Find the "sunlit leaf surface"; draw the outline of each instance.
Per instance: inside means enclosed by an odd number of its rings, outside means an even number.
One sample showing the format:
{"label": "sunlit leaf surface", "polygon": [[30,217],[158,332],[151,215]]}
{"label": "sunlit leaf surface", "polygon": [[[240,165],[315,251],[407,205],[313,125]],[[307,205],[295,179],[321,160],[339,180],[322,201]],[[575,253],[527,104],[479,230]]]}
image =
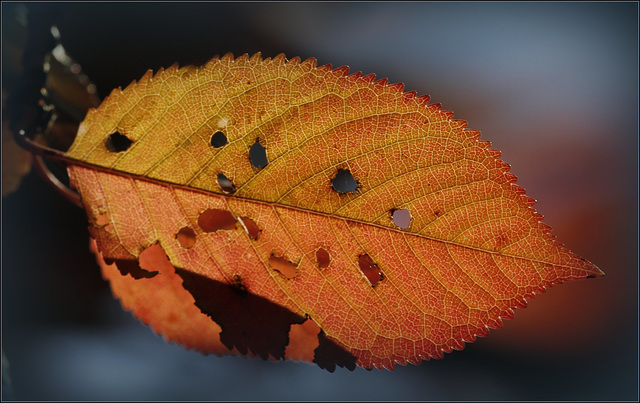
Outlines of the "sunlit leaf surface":
{"label": "sunlit leaf surface", "polygon": [[348,75],[348,68],[316,67],[315,60],[226,56],[214,59],[201,68],[175,66],[144,77],[124,90],[115,89],[98,109],[89,111],[67,156],[73,160],[68,170],[87,210],[103,271],[123,305],[169,340],[203,352],[248,354],[265,358],[311,360],[332,372],[336,366],[393,369],[396,364],[417,363],[424,359],[437,358],[501,326],[501,318],[513,318],[513,308],[527,306],[525,301],[554,283],[602,275],[597,267],[570,252],[554,239],[511,172],[498,153],[473,130],[425,97],[403,92],[403,86],[358,73]]}

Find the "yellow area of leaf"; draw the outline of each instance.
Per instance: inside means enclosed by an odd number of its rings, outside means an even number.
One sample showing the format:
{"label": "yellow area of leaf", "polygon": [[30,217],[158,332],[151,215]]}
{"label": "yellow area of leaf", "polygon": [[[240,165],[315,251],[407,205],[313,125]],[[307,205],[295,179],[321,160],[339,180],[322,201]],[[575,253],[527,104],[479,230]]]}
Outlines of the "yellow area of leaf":
{"label": "yellow area of leaf", "polygon": [[[308,315],[324,332],[313,359],[321,363],[325,337],[366,368],[392,368],[397,364],[416,363],[458,348],[493,329],[536,294],[553,284],[603,274],[595,266],[571,253],[552,237],[504,162],[464,121],[452,120],[452,114],[398,86],[357,73],[347,76],[347,68],[316,67],[315,60],[250,57],[233,58],[228,55],[199,68],[175,66],[113,92],[98,109],[89,112],[67,157],[80,162],[68,170],[93,223],[107,211],[110,224],[91,228],[100,251],[111,259],[135,259],[152,244],[160,243],[173,266],[180,269],[188,291],[198,283],[226,284],[246,296],[263,298],[297,316],[293,318],[273,308],[288,334],[287,322],[297,327]],[[205,211],[228,211],[240,224],[208,231],[198,224]],[[354,192],[337,192],[331,182],[339,170],[348,170],[359,185]],[[195,297],[196,304],[221,326],[221,339],[232,332],[228,318]],[[252,165],[249,150],[257,139],[265,147],[268,163],[263,169]],[[295,264],[295,275],[285,275],[268,264],[274,255]],[[284,344],[273,350],[249,344],[248,350],[257,355],[284,358]],[[369,256],[368,265],[380,271],[380,281],[370,281],[358,262],[361,255]],[[406,230],[394,224],[392,211],[405,208],[412,216]],[[236,187],[232,195],[224,192],[217,178],[221,173]],[[186,247],[178,234],[186,228],[192,229],[196,239]],[[115,132],[131,140],[122,150],[113,148]],[[212,135],[223,131],[228,143],[212,146]],[[249,219],[258,227],[248,231],[244,219]],[[163,333],[161,322],[153,328]]]}

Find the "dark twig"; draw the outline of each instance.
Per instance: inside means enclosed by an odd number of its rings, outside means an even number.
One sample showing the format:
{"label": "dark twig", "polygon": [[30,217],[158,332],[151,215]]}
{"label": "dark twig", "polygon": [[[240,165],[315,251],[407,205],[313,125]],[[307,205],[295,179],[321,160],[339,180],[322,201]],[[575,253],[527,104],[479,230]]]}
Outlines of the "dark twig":
{"label": "dark twig", "polygon": [[17,144],[28,151],[31,152],[34,158],[34,167],[39,174],[60,194],[68,200],[79,207],[83,208],[79,194],[71,189],[59,180],[49,169],[44,162],[43,157],[54,160],[65,161],[64,154],[57,150],[46,147],[31,140],[24,130],[20,130],[14,133],[14,138]]}
{"label": "dark twig", "polygon": [[83,208],[80,195],[68,187],[57,178],[49,169],[44,162],[43,157],[34,154],[34,166],[37,172],[61,195],[71,202],[81,208]]}

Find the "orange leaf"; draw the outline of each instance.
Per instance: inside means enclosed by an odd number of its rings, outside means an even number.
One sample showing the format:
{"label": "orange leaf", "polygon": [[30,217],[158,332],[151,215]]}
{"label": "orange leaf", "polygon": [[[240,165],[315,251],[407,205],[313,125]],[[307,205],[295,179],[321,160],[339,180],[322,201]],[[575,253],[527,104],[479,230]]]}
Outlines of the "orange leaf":
{"label": "orange leaf", "polygon": [[358,73],[347,76],[348,68],[316,67],[315,59],[262,59],[259,54],[235,59],[230,55],[214,59],[202,68],[173,66],[112,93],[97,110],[90,110],[67,156],[72,160],[68,173],[81,195],[92,225],[90,230],[102,257],[117,267],[100,264],[122,304],[158,332],[187,347],[218,354],[235,352],[263,357],[311,360],[333,372],[335,366],[391,369],[400,364],[439,357],[501,326],[501,318],[512,318],[513,308],[527,306],[525,301],[554,283],[602,275],[597,267],[571,253],[552,237],[504,162],[475,132],[423,96],[402,92],[403,86]]}

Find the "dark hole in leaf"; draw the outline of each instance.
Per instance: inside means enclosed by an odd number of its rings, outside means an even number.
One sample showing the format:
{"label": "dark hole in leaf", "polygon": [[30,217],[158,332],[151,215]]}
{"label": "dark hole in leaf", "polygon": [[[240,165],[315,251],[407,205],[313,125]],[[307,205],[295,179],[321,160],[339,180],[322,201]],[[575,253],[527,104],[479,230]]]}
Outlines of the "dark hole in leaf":
{"label": "dark hole in leaf", "polygon": [[360,255],[358,261],[360,269],[367,278],[373,287],[377,285],[379,281],[383,280],[383,276],[381,271],[377,264],[374,263],[371,257],[367,254],[362,254],[364,255]]}
{"label": "dark hole in leaf", "polygon": [[219,185],[222,189],[224,193],[229,194],[231,194],[235,192],[235,186],[224,174],[220,173],[217,176],[217,180]]}
{"label": "dark hole in leaf", "polygon": [[306,361],[313,362],[315,350],[319,345],[318,336],[321,330],[321,328],[311,318],[308,314],[305,314],[306,321],[301,324],[292,324],[289,333],[289,343],[285,352],[285,358],[298,361]]}
{"label": "dark hole in leaf", "polygon": [[196,234],[194,230],[189,227],[182,227],[176,235],[176,238],[183,248],[190,249],[195,245],[196,239]]}
{"label": "dark hole in leaf", "polygon": [[204,232],[214,232],[222,229],[231,230],[236,228],[236,220],[228,210],[216,209],[207,209],[198,217],[198,224]]}
{"label": "dark hole in leaf", "polygon": [[152,272],[142,269],[139,265],[138,261],[132,255],[132,259],[111,259],[105,258],[105,263],[109,264],[115,263],[117,268],[122,276],[130,275],[132,278],[136,279],[151,278],[155,276],[160,273],[157,271]]}
{"label": "dark hole in leaf", "polygon": [[439,210],[435,210],[434,213],[435,216],[438,217],[442,214],[441,213]]}
{"label": "dark hole in leaf", "polygon": [[356,193],[358,182],[354,178],[351,173],[348,169],[339,169],[335,177],[331,180],[332,186],[334,190],[340,193],[349,193],[347,192]]}
{"label": "dark hole in leaf", "polygon": [[410,224],[411,216],[410,212],[406,209],[400,209],[396,210],[392,210],[392,219],[395,225],[403,229],[407,229]]}
{"label": "dark hole in leaf", "polygon": [[261,231],[257,225],[251,218],[245,217],[239,217],[239,220],[241,224],[250,238],[254,240],[257,240],[260,231]]}
{"label": "dark hole in leaf", "polygon": [[226,135],[222,132],[218,131],[212,135],[211,140],[211,144],[214,148],[218,148],[223,146],[227,144],[227,139]]}
{"label": "dark hole in leaf", "polygon": [[316,257],[318,264],[319,268],[325,268],[329,266],[330,262],[330,256],[328,252],[328,251],[323,248],[319,248],[316,252]]}
{"label": "dark hole in leaf", "polygon": [[297,265],[291,262],[285,258],[278,256],[272,255],[269,259],[269,264],[272,268],[280,273],[289,279],[292,279],[297,273]]}
{"label": "dark hole in leaf", "polygon": [[318,335],[319,345],[314,351],[314,358],[313,362],[317,364],[321,368],[331,372],[335,372],[336,365],[353,371],[356,366],[357,357],[352,354],[336,342],[331,339],[322,331]]}
{"label": "dark hole in leaf", "polygon": [[263,168],[267,166],[268,162],[266,154],[266,150],[259,142],[257,138],[256,141],[251,147],[249,153],[251,163],[254,167],[259,168]]}
{"label": "dark hole in leaf", "polygon": [[299,324],[305,322],[305,317],[296,314],[265,298],[257,296],[249,292],[238,292],[238,285],[219,282],[189,271],[176,267],[176,273],[183,279],[183,286],[194,298],[196,306],[205,314],[209,316],[221,327],[220,340],[229,349],[235,348],[242,354],[246,355],[248,351],[266,360],[271,356],[277,359],[284,359],[286,346],[289,342],[288,335],[292,324]]}
{"label": "dark hole in leaf", "polygon": [[596,276],[594,275],[589,275],[585,278],[596,278]]}
{"label": "dark hole in leaf", "polygon": [[116,153],[125,151],[131,146],[132,142],[130,139],[118,132],[115,132],[109,136],[105,142],[106,148],[111,152]]}

